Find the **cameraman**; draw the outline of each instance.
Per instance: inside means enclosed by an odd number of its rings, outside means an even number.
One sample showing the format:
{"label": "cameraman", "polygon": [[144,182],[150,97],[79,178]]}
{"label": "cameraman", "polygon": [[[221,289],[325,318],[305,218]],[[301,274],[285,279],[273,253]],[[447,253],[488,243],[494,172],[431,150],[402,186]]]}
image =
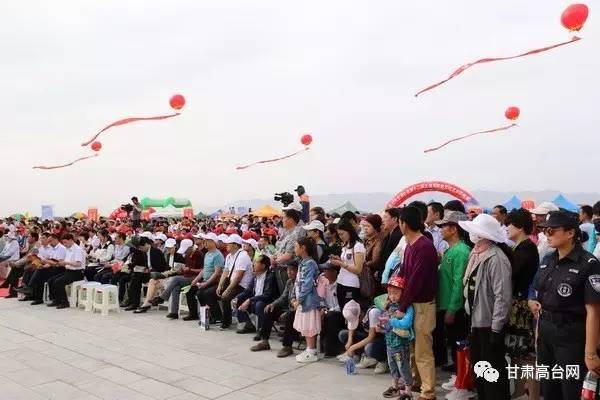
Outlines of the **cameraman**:
{"label": "cameraman", "polygon": [[135,196],[131,198],[133,208],[131,211],[132,228],[135,230],[141,227],[141,221],[142,207],[137,197]]}
{"label": "cameraman", "polygon": [[[302,211],[302,207],[297,203],[293,203],[283,208],[283,231],[276,244],[276,252],[271,258],[271,267],[274,268],[282,266],[287,266],[291,264],[295,265],[298,263],[295,257],[294,248],[297,240],[306,236],[306,231],[298,225],[300,221]],[[287,278],[287,268],[277,268],[277,282],[280,294],[284,289]]]}
{"label": "cameraman", "polygon": [[309,197],[306,193],[305,188],[300,184],[295,190],[299,198],[300,204],[302,208],[301,211],[301,219],[304,223],[308,223],[310,220],[309,212],[310,210],[310,202]]}

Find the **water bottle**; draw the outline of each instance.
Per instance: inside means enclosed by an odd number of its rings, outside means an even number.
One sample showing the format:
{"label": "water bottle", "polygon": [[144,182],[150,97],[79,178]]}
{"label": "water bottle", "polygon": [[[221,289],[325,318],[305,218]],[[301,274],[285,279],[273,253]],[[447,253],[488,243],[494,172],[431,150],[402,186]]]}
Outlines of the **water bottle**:
{"label": "water bottle", "polygon": [[592,372],[588,372],[583,383],[581,398],[581,400],[597,400],[598,381],[598,377],[593,374]]}
{"label": "water bottle", "polygon": [[346,371],[348,375],[354,375],[356,374],[355,367],[355,361],[353,357],[349,357],[347,361],[346,362]]}

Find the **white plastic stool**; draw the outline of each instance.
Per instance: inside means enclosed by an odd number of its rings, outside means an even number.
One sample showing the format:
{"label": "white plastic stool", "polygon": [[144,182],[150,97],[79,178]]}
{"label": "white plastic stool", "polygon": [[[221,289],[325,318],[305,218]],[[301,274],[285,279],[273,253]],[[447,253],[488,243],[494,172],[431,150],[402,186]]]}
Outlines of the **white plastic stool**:
{"label": "white plastic stool", "polygon": [[140,299],[140,303],[142,304],[145,302],[146,294],[148,289],[148,285],[147,283],[143,283],[141,287]]}
{"label": "white plastic stool", "polygon": [[92,308],[95,288],[101,286],[101,283],[97,282],[86,282],[80,286],[78,293],[78,297],[77,304],[79,308],[85,308],[85,311],[92,311]]}
{"label": "white plastic stool", "polygon": [[181,316],[182,311],[185,312],[189,313],[189,308],[187,303],[187,299],[186,295],[182,294],[180,294],[179,303],[179,309],[178,313],[180,318]]}
{"label": "white plastic stool", "polygon": [[250,321],[257,329],[259,328],[258,321],[258,317],[257,315],[248,313],[248,317]]}
{"label": "white plastic stool", "polygon": [[92,312],[95,312],[97,310],[101,310],[102,316],[107,316],[110,310],[116,310],[119,314],[120,308],[118,300],[118,289],[116,285],[101,285],[94,288],[93,302],[92,307]]}
{"label": "white plastic stool", "polygon": [[78,294],[80,289],[83,284],[87,283],[87,281],[85,280],[82,280],[74,282],[71,285],[70,292],[66,293],[70,293],[69,298],[69,303],[71,308],[75,308],[77,307],[78,299]]}
{"label": "white plastic stool", "polygon": [[44,285],[43,295],[43,299],[44,303],[49,302],[49,286],[47,282],[45,282]]}

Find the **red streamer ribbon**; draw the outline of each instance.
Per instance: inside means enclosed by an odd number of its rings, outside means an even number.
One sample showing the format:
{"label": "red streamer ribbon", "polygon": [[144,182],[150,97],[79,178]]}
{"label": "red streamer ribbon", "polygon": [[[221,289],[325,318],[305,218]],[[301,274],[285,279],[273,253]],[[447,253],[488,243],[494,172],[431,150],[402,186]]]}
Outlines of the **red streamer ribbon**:
{"label": "red streamer ribbon", "polygon": [[306,148],[298,151],[292,154],[277,158],[266,160],[264,160],[249,164],[244,166],[240,166],[236,167],[236,170],[241,170],[246,169],[252,166],[260,164],[272,163],[273,162],[279,161],[293,157],[305,151],[311,150],[308,147]]}
{"label": "red streamer ribbon", "polygon": [[471,134],[456,138],[452,139],[437,147],[431,148],[424,151],[425,154],[431,152],[436,151],[452,143],[469,138],[475,136],[483,134],[497,132],[507,130],[518,125],[514,122],[513,124],[490,130],[483,131],[477,132]]}
{"label": "red streamer ribbon", "polygon": [[498,61],[508,60],[527,56],[543,52],[559,47],[581,40],[581,38],[574,36],[571,40],[554,45],[538,49],[533,50],[517,55],[508,57],[492,58],[485,58],[463,65],[457,69],[446,79],[434,84],[429,86],[415,94],[415,98],[416,97],[423,93],[433,89],[447,82],[457,76],[461,74],[466,70],[478,64],[480,64]]}
{"label": "red streamer ribbon", "polygon": [[181,113],[176,113],[169,115],[158,116],[152,117],[133,117],[122,119],[112,123],[101,130],[97,133],[89,140],[81,144],[81,146],[86,146],[93,142],[104,132],[109,129],[114,127],[131,123],[139,121],[156,120],[162,120],[178,116]]}
{"label": "red streamer ribbon", "polygon": [[33,169],[38,169],[47,170],[63,168],[70,166],[71,166],[76,163],[87,159],[93,158],[98,156],[100,154],[95,154],[88,156],[79,158],[69,163],[61,165],[53,166],[34,166]]}

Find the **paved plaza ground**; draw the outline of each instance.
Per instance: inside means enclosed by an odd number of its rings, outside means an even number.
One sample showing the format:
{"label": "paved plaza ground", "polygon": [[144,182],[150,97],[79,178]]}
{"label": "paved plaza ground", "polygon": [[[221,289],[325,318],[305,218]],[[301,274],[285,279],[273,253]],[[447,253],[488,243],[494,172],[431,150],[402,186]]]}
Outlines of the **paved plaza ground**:
{"label": "paved plaza ground", "polygon": [[129,312],[113,313],[106,317],[76,309],[57,310],[44,305],[34,306],[12,299],[0,299],[0,400],[73,399],[103,399],[136,400],[149,399],[189,400],[198,399],[242,400],[271,399],[281,400],[360,399],[382,399],[381,393],[390,385],[389,376],[375,376],[372,369],[355,376],[348,376],[343,366],[331,359],[308,365],[298,364],[294,358],[276,359],[276,351],[281,347],[277,339],[272,340],[271,352],[250,353],[251,335],[238,335],[234,332],[202,331],[195,322],[172,321],[165,319],[165,311],[151,311],[146,314],[135,315]]}

